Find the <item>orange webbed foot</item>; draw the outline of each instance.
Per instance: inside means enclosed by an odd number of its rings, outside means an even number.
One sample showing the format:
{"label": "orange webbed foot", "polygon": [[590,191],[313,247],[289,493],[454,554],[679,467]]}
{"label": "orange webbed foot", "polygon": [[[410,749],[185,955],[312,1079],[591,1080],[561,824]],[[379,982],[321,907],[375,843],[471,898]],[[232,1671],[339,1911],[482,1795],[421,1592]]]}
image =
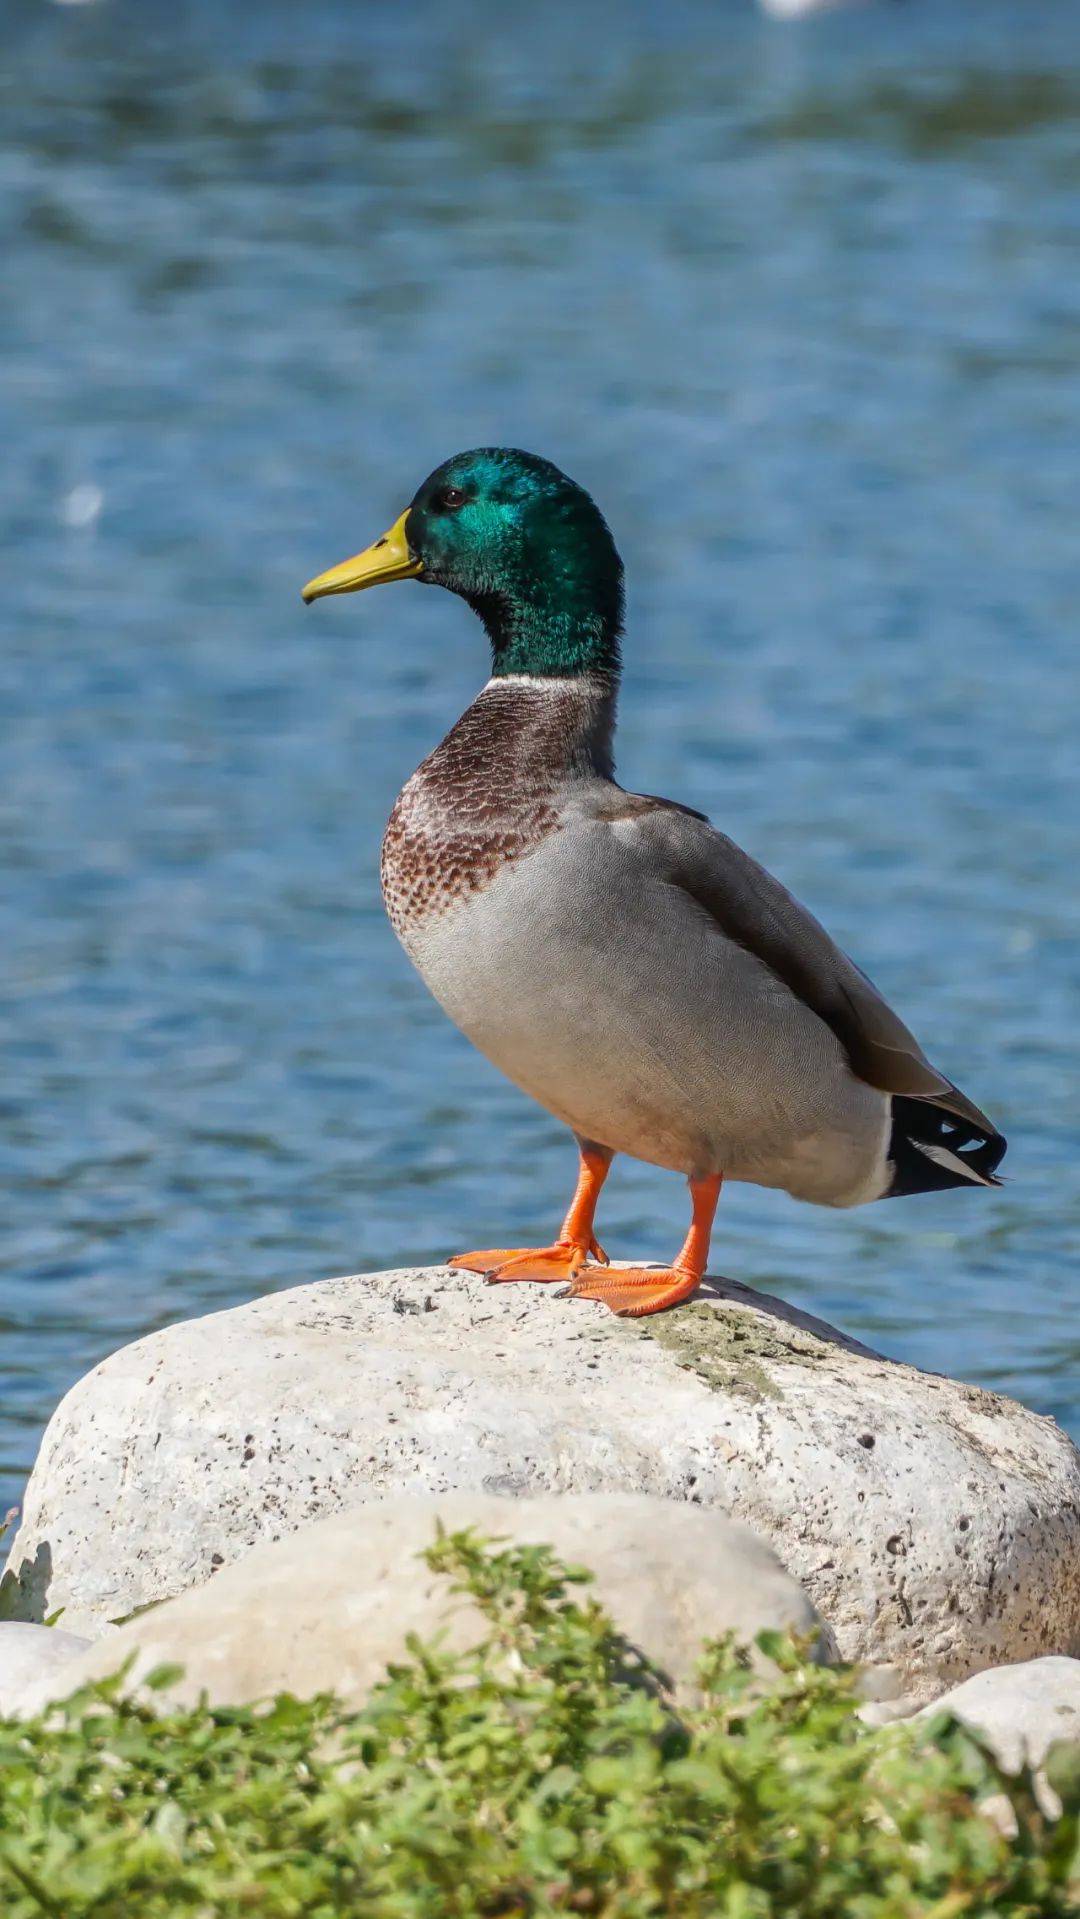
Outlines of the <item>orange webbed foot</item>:
{"label": "orange webbed foot", "polygon": [[594,1237],[587,1244],[561,1239],[549,1247],[537,1249],[495,1249],[465,1253],[452,1258],[446,1263],[453,1269],[480,1273],[491,1283],[525,1280],[538,1282],[571,1281],[588,1268],[590,1256],[602,1266],[607,1266],[607,1256]]}
{"label": "orange webbed foot", "polygon": [[601,1273],[588,1272],[573,1278],[567,1289],[567,1296],[576,1299],[586,1299],[605,1304],[616,1315],[626,1317],[643,1317],[668,1309],[689,1299],[701,1283],[702,1273],[675,1267],[666,1268],[609,1268]]}

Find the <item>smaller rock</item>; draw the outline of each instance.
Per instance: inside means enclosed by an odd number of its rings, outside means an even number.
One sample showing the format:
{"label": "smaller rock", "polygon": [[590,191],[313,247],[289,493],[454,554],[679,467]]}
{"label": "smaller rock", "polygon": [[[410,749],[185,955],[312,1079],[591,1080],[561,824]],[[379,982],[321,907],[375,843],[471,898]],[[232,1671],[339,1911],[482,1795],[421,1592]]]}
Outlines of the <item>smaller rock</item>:
{"label": "smaller rock", "polygon": [[870,1700],[858,1707],[858,1717],[863,1724],[872,1729],[879,1729],[913,1716],[917,1709],[917,1703],[906,1697],[899,1697],[892,1700]]}
{"label": "smaller rock", "polygon": [[914,1715],[920,1703],[903,1692],[901,1676],[892,1665],[864,1666],[858,1674],[857,1690],[862,1703],[858,1709],[858,1717],[868,1727],[879,1728]]}
{"label": "smaller rock", "polygon": [[1036,1771],[1036,1790],[1044,1810],[1053,1818],[1061,1812],[1061,1805],[1041,1770],[1050,1749],[1059,1742],[1080,1742],[1080,1659],[1063,1656],[1046,1656],[1027,1662],[990,1669],[973,1676],[921,1710],[915,1717],[924,1720],[946,1710],[984,1738],[1005,1773],[1015,1774],[1026,1764]]}
{"label": "smaller rock", "polygon": [[0,1622],[0,1715],[11,1716],[17,1699],[30,1689],[53,1684],[74,1658],[93,1643],[90,1639],[61,1629],[21,1622]]}
{"label": "smaller rock", "polygon": [[1015,1773],[1025,1764],[1040,1767],[1053,1744],[1063,1741],[1080,1741],[1080,1659],[1063,1656],[1046,1656],[1027,1662],[986,1670],[968,1679],[917,1713],[921,1719],[946,1710],[986,1738],[1004,1772]]}
{"label": "smaller rock", "polygon": [[859,1706],[859,1719],[873,1731],[880,1731],[881,1725],[896,1725],[897,1719],[909,1719],[917,1709],[917,1702],[911,1698],[872,1698],[866,1702],[864,1706]]}
{"label": "smaller rock", "polygon": [[405,1656],[408,1633],[428,1638],[445,1629],[450,1644],[464,1650],[486,1636],[479,1610],[417,1557],[436,1537],[437,1524],[515,1543],[549,1543],[565,1564],[588,1567],[596,1577],[592,1590],[631,1643],[650,1655],[682,1696],[692,1696],[694,1671],[704,1640],[732,1632],[745,1643],[767,1628],[819,1634],[819,1657],[835,1657],[833,1641],[805,1594],[764,1541],[722,1512],[645,1495],[550,1495],[512,1500],[493,1495],[453,1493],[369,1503],[255,1549],[196,1589],[146,1612],[94,1647],[56,1682],[26,1688],[18,1709],[29,1714],[88,1681],[115,1672],[134,1654],[130,1686],[158,1666],[180,1664],[185,1676],[166,1696],[173,1702],[194,1702],[204,1691],[213,1705],[247,1703],[284,1690],[302,1697],[333,1690],[347,1705],[359,1706],[390,1663]]}

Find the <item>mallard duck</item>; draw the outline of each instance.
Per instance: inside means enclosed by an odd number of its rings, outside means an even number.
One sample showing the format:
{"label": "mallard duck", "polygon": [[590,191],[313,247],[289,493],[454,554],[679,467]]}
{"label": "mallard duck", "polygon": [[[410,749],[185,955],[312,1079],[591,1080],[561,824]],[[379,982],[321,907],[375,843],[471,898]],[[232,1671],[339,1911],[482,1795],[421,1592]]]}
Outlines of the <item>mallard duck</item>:
{"label": "mallard duck", "polygon": [[[694,1293],[706,1271],[714,1214],[724,1178],[783,1189],[799,1199],[839,1207],[945,1187],[992,1186],[1007,1143],[982,1112],[935,1067],[869,980],[782,885],[690,806],[625,790],[614,780],[613,743],[623,621],[623,567],[607,522],[587,492],[544,458],[502,447],[461,453],[437,468],[383,538],[305,586],[305,602],[403,579],[444,587],[465,599],[486,628],[493,673],[472,704],[402,788],[387,826],[380,863],[384,901],[394,930],[437,1001],[484,1055],[575,1134],[580,1160],[576,1191],[558,1237],[548,1248],[494,1248],[456,1255],[448,1264],[499,1281],[564,1281],[568,1293],[635,1318],[674,1306]],[[598,1195],[617,1152],[687,1175],[693,1208],[687,1239],[670,1267],[611,1267],[593,1231]]]}

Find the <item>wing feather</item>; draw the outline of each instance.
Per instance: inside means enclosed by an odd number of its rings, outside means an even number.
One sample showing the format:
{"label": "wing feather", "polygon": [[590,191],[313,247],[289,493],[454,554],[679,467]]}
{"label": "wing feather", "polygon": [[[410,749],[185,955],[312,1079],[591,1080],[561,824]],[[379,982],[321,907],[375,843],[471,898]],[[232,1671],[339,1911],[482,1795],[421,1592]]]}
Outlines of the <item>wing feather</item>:
{"label": "wing feather", "polygon": [[808,1007],[829,1026],[845,1049],[854,1073],[866,1083],[886,1093],[925,1100],[993,1135],[995,1129],[977,1106],[930,1063],[915,1038],[860,968],[838,947],[818,921],[785,887],[702,816],[665,801],[620,792],[617,799],[597,810],[619,830],[640,839],[654,865],[661,861],[666,876],[711,916],[725,936],[755,954]]}

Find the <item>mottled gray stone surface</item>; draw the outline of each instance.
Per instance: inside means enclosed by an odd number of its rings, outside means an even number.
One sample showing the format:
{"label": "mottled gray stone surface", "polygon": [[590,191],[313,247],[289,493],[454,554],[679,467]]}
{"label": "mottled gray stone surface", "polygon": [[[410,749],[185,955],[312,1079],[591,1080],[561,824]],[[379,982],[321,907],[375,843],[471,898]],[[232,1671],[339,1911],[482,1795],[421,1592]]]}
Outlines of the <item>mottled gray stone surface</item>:
{"label": "mottled gray stone surface", "polygon": [[722,1281],[677,1312],[634,1323],[535,1285],[486,1286],[480,1278],[431,1269],[381,1273],[308,1285],[151,1335],[114,1355],[72,1389],[50,1423],[30,1485],[5,1596],[9,1610],[38,1621],[61,1604],[105,1621],[194,1586],[261,1543],[371,1498],[459,1490],[515,1495],[548,1491],[647,1492],[732,1512],[766,1538],[833,1628],[844,1656],[893,1665],[903,1690],[918,1703],[985,1666],[1080,1649],[1080,1455],[1054,1423],[994,1394],[886,1361],[779,1301]]}

